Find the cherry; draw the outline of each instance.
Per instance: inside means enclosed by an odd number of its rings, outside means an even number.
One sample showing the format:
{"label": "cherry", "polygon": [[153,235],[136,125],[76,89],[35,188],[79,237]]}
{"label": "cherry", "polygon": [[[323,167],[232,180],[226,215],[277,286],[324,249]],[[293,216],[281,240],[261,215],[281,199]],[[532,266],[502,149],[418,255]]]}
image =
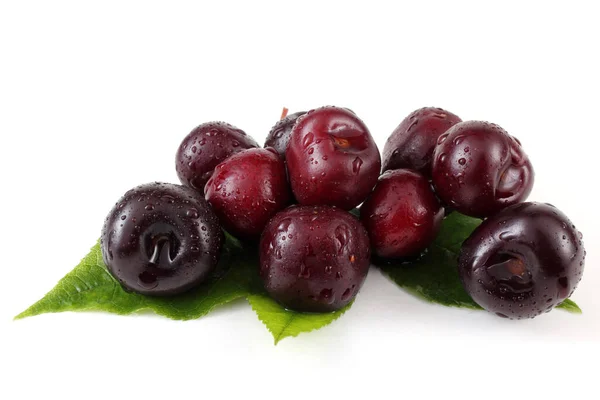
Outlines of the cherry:
{"label": "cherry", "polygon": [[176,170],[181,183],[197,190],[202,191],[216,166],[230,156],[245,149],[259,147],[257,143],[243,131],[225,122],[209,122],[200,125],[190,132],[183,140],[178,149],[176,156]]}
{"label": "cherry", "polygon": [[161,296],[181,293],[199,284],[207,279],[216,266],[219,258],[223,237],[217,218],[206,201],[194,190],[188,187],[164,183],[152,183],[141,185],[128,191],[114,206],[107,217],[101,234],[101,249],[104,261],[109,271],[125,288],[141,294]]}
{"label": "cherry", "polygon": [[378,149],[367,127],[353,112],[348,109],[330,106],[312,110],[297,120],[292,130],[291,137],[286,153],[286,157],[291,186],[294,194],[300,204],[309,205],[330,205],[349,210],[362,203],[375,185],[380,171],[381,163]]}
{"label": "cherry", "polygon": [[374,190],[361,207],[361,219],[369,234],[374,254],[382,258],[401,258],[419,255],[435,238],[439,230],[444,214],[444,210],[432,191],[428,180],[422,174],[409,170],[393,170],[385,173],[381,176]]}
{"label": "cherry", "polygon": [[539,203],[523,203],[510,206],[484,221],[463,244],[459,258],[459,274],[466,290],[481,307],[500,316],[513,319],[532,318],[551,309],[571,296],[582,276],[584,267],[585,253],[581,234],[564,214],[552,205]]}
{"label": "cherry", "polygon": [[212,206],[226,230],[238,238],[250,240],[258,239],[265,225],[273,215],[290,204],[292,197],[286,175],[285,164],[272,147],[265,149],[247,149],[232,156],[217,166],[212,176],[205,187],[205,198]]}
{"label": "cherry", "polygon": [[302,111],[287,115],[287,109],[284,110],[281,121],[280,119],[273,127],[269,133],[265,141],[264,147],[273,147],[278,153],[285,161],[285,153],[288,146],[292,129],[297,119],[307,112]]}
{"label": "cherry", "polygon": [[367,275],[370,263],[369,239],[366,231],[357,218],[347,212],[327,206],[296,206],[290,207],[276,215],[267,225],[261,237],[260,246],[260,272],[266,291],[277,301],[286,307],[297,311],[318,312],[327,312],[337,310],[348,304],[357,294]]}
{"label": "cherry", "polygon": [[510,205],[524,201],[531,191],[534,180],[534,172],[532,166],[519,141],[497,125],[480,121],[469,121],[456,124],[439,137],[434,153],[432,175],[435,191],[444,203],[466,215],[483,218],[491,215]]}
{"label": "cherry", "polygon": [[383,150],[383,171],[403,168],[416,170],[430,179],[432,159],[435,146],[440,135],[444,133],[451,127],[462,121],[458,116],[440,108],[426,107],[414,111],[400,123],[387,140]]}

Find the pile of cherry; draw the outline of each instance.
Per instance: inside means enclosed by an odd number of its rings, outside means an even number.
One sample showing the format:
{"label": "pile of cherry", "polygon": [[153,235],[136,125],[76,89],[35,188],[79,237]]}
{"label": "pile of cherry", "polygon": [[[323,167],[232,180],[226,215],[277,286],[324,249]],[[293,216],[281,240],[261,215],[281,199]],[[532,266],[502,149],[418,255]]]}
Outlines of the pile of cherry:
{"label": "pile of cherry", "polygon": [[[307,312],[330,312],[341,308],[354,299],[366,277],[372,256],[383,259],[410,260],[421,255],[434,240],[446,213],[457,212],[484,220],[462,245],[457,270],[465,289],[480,306],[503,317],[518,318],[533,317],[550,310],[571,295],[581,278],[585,255],[580,233],[564,214],[548,203],[524,203],[535,181],[532,166],[519,141],[497,125],[479,121],[462,121],[458,116],[439,108],[421,108],[404,119],[387,140],[382,161],[378,148],[365,124],[348,108],[324,107],[281,117],[268,135],[264,149],[237,127],[221,122],[202,123],[184,138],[176,154],[176,170],[183,185],[152,183],[132,188],[115,204],[104,224],[101,241],[102,257],[112,275],[128,290],[146,295],[167,296],[184,292],[207,280],[217,267],[224,238],[223,229],[244,242],[259,244],[260,276],[269,295],[288,309]],[[360,205],[360,219],[348,212]]]}

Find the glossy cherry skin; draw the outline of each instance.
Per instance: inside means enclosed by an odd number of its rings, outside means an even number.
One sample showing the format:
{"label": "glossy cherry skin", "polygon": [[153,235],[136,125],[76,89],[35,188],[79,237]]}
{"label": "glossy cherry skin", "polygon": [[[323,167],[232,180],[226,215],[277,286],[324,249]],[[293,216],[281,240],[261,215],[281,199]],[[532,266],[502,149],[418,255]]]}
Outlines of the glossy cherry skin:
{"label": "glossy cherry skin", "polygon": [[178,149],[176,156],[176,170],[181,183],[202,192],[215,167],[230,156],[245,149],[259,147],[255,141],[243,131],[225,122],[209,122],[200,125],[190,132],[183,140]]}
{"label": "glossy cherry skin", "polygon": [[440,108],[426,107],[414,111],[400,123],[387,140],[383,150],[382,162],[384,171],[394,169],[413,169],[423,174],[427,177],[431,178],[431,167],[434,149],[440,135],[444,133],[452,126],[462,121],[458,116]]}
{"label": "glossy cherry skin", "polygon": [[524,201],[531,191],[534,181],[534,170],[519,141],[497,125],[480,121],[468,121],[456,124],[439,137],[435,150],[432,171],[433,183],[437,194],[443,202],[459,212],[470,216],[484,218],[492,215],[510,205]]}
{"label": "glossy cherry skin", "polygon": [[299,206],[295,205],[277,214],[267,225],[261,237],[260,246],[260,274],[266,290],[270,296],[287,308],[298,311],[313,312],[328,312],[340,309],[352,301],[366,278],[370,263],[370,251],[368,235],[358,219],[349,213],[336,208],[325,206]]}
{"label": "glossy cherry skin", "polygon": [[288,115],[275,124],[267,136],[264,147],[273,147],[278,153],[285,161],[285,153],[288,146],[293,126],[298,118],[307,112],[303,111]]}
{"label": "glossy cherry skin", "polygon": [[263,229],[270,218],[291,203],[292,196],[286,174],[284,162],[273,148],[263,149],[247,149],[232,156],[217,166],[212,176],[205,187],[205,198],[210,203],[226,231],[241,239],[250,240],[258,240]]}
{"label": "glossy cherry skin", "polygon": [[223,235],[216,216],[208,204],[198,192],[188,187],[166,183],[148,183],[130,190],[117,202],[107,217],[101,234],[101,249],[104,262],[113,276],[126,288],[132,291],[146,295],[162,296],[178,294],[196,286],[207,279],[218,263],[223,239]]}
{"label": "glossy cherry skin", "polygon": [[388,171],[381,176],[372,193],[361,207],[361,219],[369,235],[374,254],[381,258],[404,258],[418,255],[430,245],[439,231],[444,215],[444,209],[436,198],[426,177],[414,171],[402,169]]}
{"label": "glossy cherry skin", "polygon": [[484,221],[463,244],[459,258],[459,273],[464,286],[475,302],[485,309],[500,316],[513,319],[532,318],[549,311],[572,294],[581,278],[584,267],[585,252],[581,235],[566,215],[553,206],[541,203],[524,203],[511,206]]}
{"label": "glossy cherry skin", "polygon": [[364,200],[377,182],[381,165],[379,151],[369,131],[363,122],[350,110],[337,107],[324,107],[310,111],[299,118],[293,128],[289,145],[286,152],[286,158],[292,191],[300,204],[309,205],[329,205],[348,210],[352,209]]}

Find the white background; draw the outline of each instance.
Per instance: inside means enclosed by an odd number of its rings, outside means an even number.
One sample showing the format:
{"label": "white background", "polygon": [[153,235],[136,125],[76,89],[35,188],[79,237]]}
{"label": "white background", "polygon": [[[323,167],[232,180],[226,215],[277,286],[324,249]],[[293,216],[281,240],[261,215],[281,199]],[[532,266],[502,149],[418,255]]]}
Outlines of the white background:
{"label": "white background", "polygon": [[[254,0],[236,3],[221,1],[192,4],[176,2],[3,2],[0,7],[0,149],[1,153],[0,242],[2,276],[0,310],[0,399],[215,398],[306,398],[310,399],[467,397],[482,398],[597,398],[598,345],[600,341],[598,175],[600,64],[600,26],[593,2],[482,2],[467,3],[415,1],[393,7],[377,1],[267,3]],[[319,331],[284,340],[277,346],[244,300],[224,307],[197,321],[176,322],[151,315],[122,317],[100,313],[56,313],[13,322],[12,317],[37,300],[77,263],[98,238],[103,219],[116,200],[131,186],[155,180],[177,182],[173,158],[180,140],[198,123],[225,119],[262,141],[286,105],[292,112],[329,104],[350,107],[366,122],[381,148],[394,127],[414,109],[430,105],[443,107],[466,119],[482,119],[496,122],[521,140],[536,169],[536,184],[530,199],[551,202],[565,212],[583,233],[588,254],[584,278],[573,297],[585,311],[580,317],[556,310],[531,321],[507,321],[489,314],[426,304],[395,287],[374,269],[353,307],[341,319]]]}

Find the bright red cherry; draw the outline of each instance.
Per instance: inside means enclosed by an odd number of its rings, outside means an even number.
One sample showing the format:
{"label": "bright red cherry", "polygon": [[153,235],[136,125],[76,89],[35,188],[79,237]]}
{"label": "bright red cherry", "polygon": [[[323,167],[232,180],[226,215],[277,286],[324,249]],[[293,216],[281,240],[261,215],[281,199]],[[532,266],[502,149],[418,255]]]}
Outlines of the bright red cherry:
{"label": "bright red cherry", "polygon": [[366,125],[350,110],[337,107],[323,107],[310,111],[298,119],[292,130],[291,138],[286,153],[286,158],[292,190],[299,203],[306,205],[331,205],[347,210],[354,208],[366,198],[376,183],[381,167],[380,153]]}
{"label": "bright red cherry", "polygon": [[247,149],[232,156],[217,166],[212,176],[205,187],[205,198],[211,205],[225,229],[230,233],[242,239],[254,240],[258,238],[269,219],[291,202],[292,197],[287,178],[284,162],[273,148],[266,149]]}
{"label": "bright red cherry", "polygon": [[361,219],[369,234],[374,254],[383,258],[403,258],[417,255],[430,245],[438,233],[444,214],[444,210],[435,196],[427,179],[422,175],[412,170],[393,170],[385,173],[381,176],[373,192],[361,207]]}

